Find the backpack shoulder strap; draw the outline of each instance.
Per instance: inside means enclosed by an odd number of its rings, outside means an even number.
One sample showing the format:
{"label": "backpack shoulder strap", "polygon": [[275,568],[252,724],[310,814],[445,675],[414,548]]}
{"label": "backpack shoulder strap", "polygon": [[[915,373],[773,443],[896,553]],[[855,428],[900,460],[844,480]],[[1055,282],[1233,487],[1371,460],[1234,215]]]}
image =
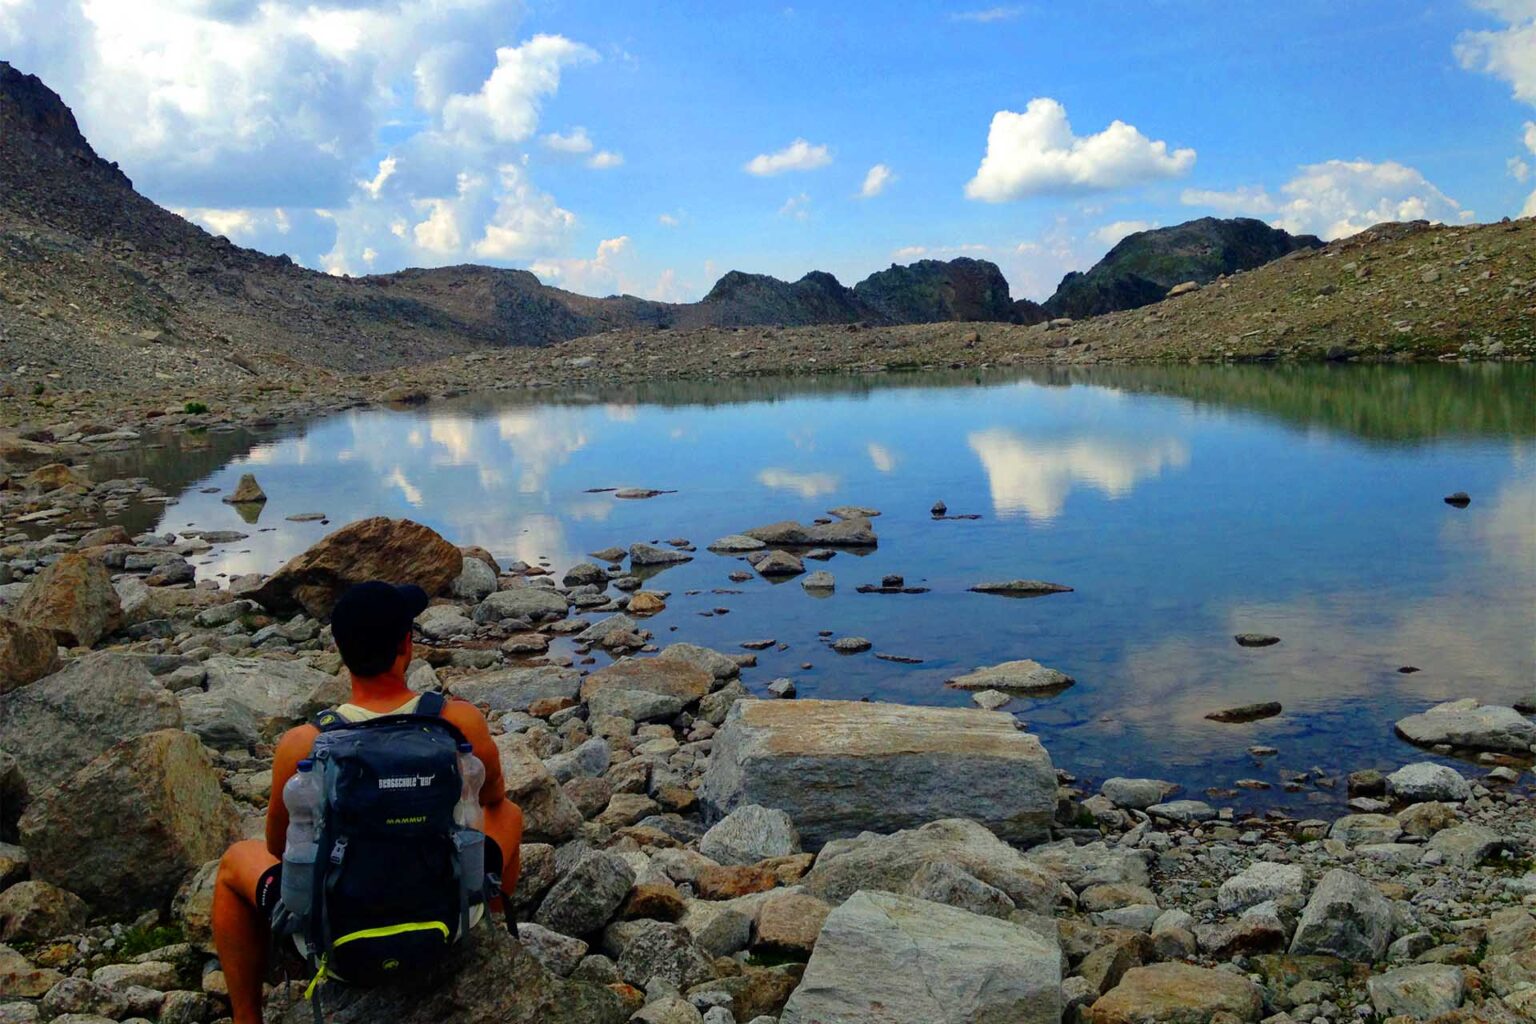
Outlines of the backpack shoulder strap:
{"label": "backpack shoulder strap", "polygon": [[322,734],[351,726],[353,723],[348,722],[336,709],[332,708],[321,711],[310,721]]}
{"label": "backpack shoulder strap", "polygon": [[448,699],[443,693],[436,691],[427,691],[420,696],[414,714],[429,717],[440,717]]}

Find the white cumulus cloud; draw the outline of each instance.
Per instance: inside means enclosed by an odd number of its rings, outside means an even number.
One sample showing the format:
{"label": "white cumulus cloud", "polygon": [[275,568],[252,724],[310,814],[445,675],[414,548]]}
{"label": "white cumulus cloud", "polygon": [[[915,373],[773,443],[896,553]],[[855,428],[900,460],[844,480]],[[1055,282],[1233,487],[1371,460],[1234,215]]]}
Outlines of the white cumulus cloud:
{"label": "white cumulus cloud", "polygon": [[620,166],[625,162],[622,154],[606,150],[602,150],[592,155],[586,162],[588,167],[599,170],[610,169]]}
{"label": "white cumulus cloud", "polygon": [[1441,222],[1462,222],[1473,216],[1413,168],[1391,161],[1380,162],[1332,160],[1304,167],[1274,195],[1262,187],[1246,187],[1228,191],[1189,189],[1180,198],[1185,205],[1209,208],[1226,214],[1256,216],[1292,233],[1311,233],[1330,240],[1354,234],[1380,222],[1422,220]]}
{"label": "white cumulus cloud", "polygon": [[771,176],[790,171],[809,171],[831,164],[832,158],[828,145],[813,145],[803,138],[797,138],[788,146],[774,153],[758,154],[743,167],[746,172],[758,176]]}
{"label": "white cumulus cloud", "polygon": [[805,221],[809,219],[810,196],[803,192],[787,199],[778,212],[780,216],[789,217],[799,221]]}
{"label": "white cumulus cloud", "polygon": [[554,132],[545,134],[542,138],[543,144],[548,148],[557,152],[573,154],[584,154],[593,151],[594,144],[584,127],[578,126],[565,133]]}
{"label": "white cumulus cloud", "polygon": [[1114,189],[1187,174],[1197,160],[1194,149],[1170,150],[1167,142],[1150,140],[1136,128],[1118,120],[1094,135],[1075,135],[1064,107],[1054,99],[1042,97],[1031,100],[1022,113],[1005,110],[995,113],[988,134],[987,149],[975,176],[965,187],[967,197],[988,202],[1003,202],[1041,194]]}
{"label": "white cumulus cloud", "polygon": [[1158,226],[1155,222],[1143,220],[1118,220],[1099,228],[1093,232],[1093,237],[1106,246],[1112,247],[1129,235],[1150,229]]}
{"label": "white cumulus cloud", "polygon": [[595,50],[561,35],[518,38],[522,4],[516,0],[0,0],[0,52],[25,70],[36,72],[73,107],[87,136],[106,159],[118,160],[144,194],[237,241],[341,273],[458,262],[474,257],[519,260],[562,250],[576,219],[528,178],[525,160],[545,101],[557,91],[564,71],[597,60]]}
{"label": "white cumulus cloud", "polygon": [[950,20],[985,24],[1015,19],[1025,13],[1026,8],[1019,6],[997,6],[989,8],[955,12],[950,15]]}
{"label": "white cumulus cloud", "polygon": [[890,182],[894,180],[894,175],[888,165],[879,163],[872,166],[866,174],[859,194],[860,198],[872,198],[881,194]]}
{"label": "white cumulus cloud", "polygon": [[1509,83],[1516,99],[1536,106],[1536,3],[1531,0],[1475,0],[1475,6],[1480,7],[1505,24],[1501,28],[1464,32],[1454,46],[1455,55],[1464,68],[1493,75]]}

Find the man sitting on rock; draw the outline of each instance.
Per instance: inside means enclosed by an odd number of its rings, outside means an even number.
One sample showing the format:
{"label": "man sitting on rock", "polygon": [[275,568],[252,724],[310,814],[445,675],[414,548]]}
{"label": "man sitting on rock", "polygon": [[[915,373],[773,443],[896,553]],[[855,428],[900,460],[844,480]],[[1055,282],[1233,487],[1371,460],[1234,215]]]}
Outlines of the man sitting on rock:
{"label": "man sitting on rock", "polygon": [[[262,988],[266,973],[273,911],[279,901],[281,868],[290,818],[281,794],[301,761],[308,758],[321,732],[314,724],[305,724],[287,731],[276,747],[264,840],[245,840],[232,845],[220,862],[213,901],[212,926],[215,945],[226,980],[235,1024],[261,1024]],[[409,689],[404,678],[413,656],[412,622],[428,604],[427,594],[416,586],[397,586],[375,581],[354,586],[341,597],[332,613],[332,628],[337,647],[351,675],[352,700],[334,712],[347,722],[358,723],[389,715],[414,713],[422,696]],[[492,869],[500,863],[501,896],[511,895],[520,874],[521,810],[507,799],[499,757],[483,715],[471,703],[451,698],[442,707],[441,718],[460,732],[484,766],[484,781],[480,791],[487,840],[486,863]],[[401,885],[411,886],[411,878],[400,878]]]}

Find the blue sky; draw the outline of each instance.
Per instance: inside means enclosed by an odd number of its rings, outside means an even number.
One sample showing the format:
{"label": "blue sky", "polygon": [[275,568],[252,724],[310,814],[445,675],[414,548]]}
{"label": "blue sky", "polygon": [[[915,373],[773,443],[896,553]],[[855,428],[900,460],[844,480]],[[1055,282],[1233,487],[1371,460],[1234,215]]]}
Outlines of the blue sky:
{"label": "blue sky", "polygon": [[1536,0],[1238,3],[758,3],[650,5],[555,0],[0,0],[0,55],[63,93],[101,154],[119,161],[145,194],[242,244],[289,255],[312,268],[354,273],[472,261],[531,268],[545,281],[584,292],[695,300],[729,268],[795,278],[815,267],[851,283],[891,263],[969,254],[999,263],[1017,295],[1044,298],[1066,270],[1086,268],[1126,231],[1208,215],[1254,215],[1286,228],[1338,237],[1383,219],[1490,220],[1536,211]]}

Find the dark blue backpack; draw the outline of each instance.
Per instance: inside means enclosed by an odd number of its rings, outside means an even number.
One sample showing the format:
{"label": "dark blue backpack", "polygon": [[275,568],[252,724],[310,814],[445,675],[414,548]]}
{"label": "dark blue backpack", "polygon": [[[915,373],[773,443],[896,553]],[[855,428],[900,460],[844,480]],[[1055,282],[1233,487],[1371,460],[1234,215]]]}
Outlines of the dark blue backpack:
{"label": "dark blue backpack", "polygon": [[454,811],[463,790],[457,750],[465,737],[440,715],[446,699],[439,693],[422,694],[415,713],[389,715],[358,723],[348,721],[335,711],[324,711],[313,720],[320,732],[311,755],[322,781],[325,805],[314,874],[311,910],[306,920],[291,922],[296,934],[303,936],[315,974],[307,993],[311,999],[328,978],[360,985],[378,984],[431,968],[470,932],[471,910],[494,891],[482,869],[478,877],[467,877],[466,863],[483,863],[484,833],[455,824]]}

